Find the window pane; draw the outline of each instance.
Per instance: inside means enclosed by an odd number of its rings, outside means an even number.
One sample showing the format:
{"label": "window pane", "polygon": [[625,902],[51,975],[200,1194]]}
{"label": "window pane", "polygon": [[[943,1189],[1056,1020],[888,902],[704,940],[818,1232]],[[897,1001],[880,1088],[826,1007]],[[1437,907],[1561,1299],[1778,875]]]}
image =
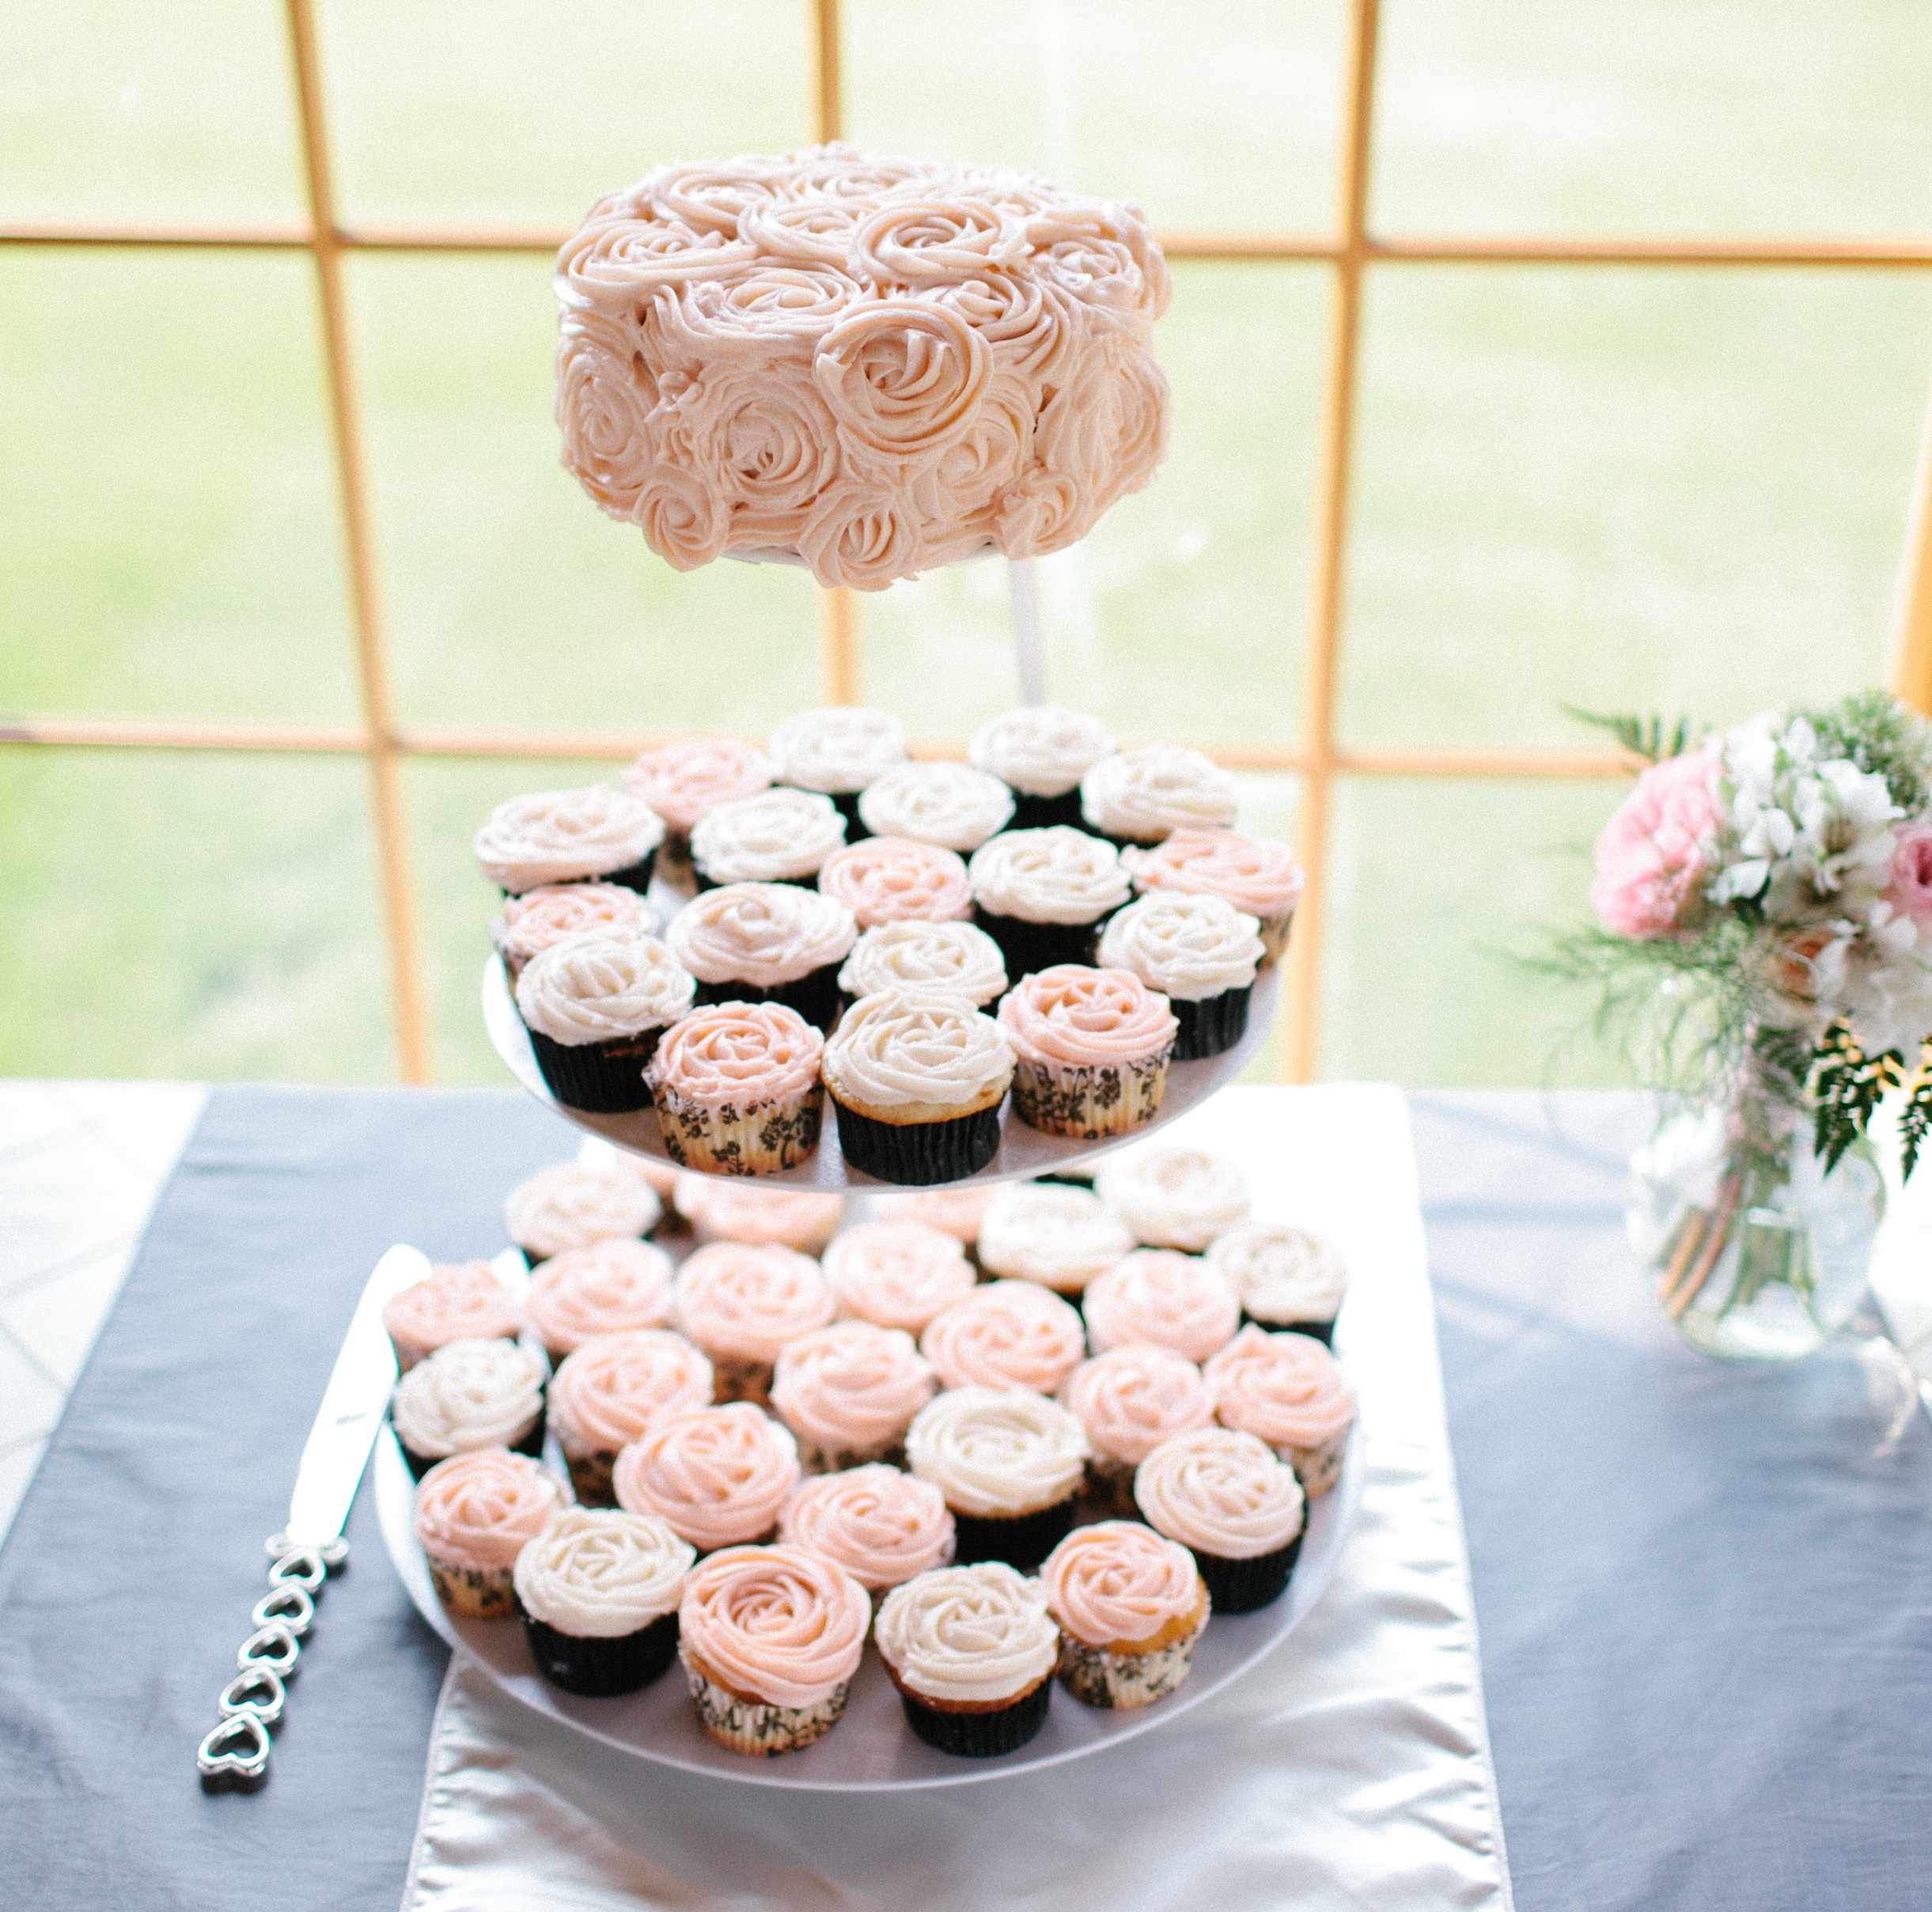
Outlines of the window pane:
{"label": "window pane", "polygon": [[1932,224],[1932,11],[1915,0],[1823,6],[1806,0],[1396,0],[1384,9],[1377,104],[1374,218],[1387,230],[1559,230],[1926,235]]}
{"label": "window pane", "polygon": [[323,406],[311,267],[301,256],[23,249],[0,254],[0,439],[10,450],[0,462],[0,702],[16,708],[262,715],[352,721],[358,710],[344,600],[335,476]]}
{"label": "window pane", "polygon": [[41,222],[307,222],[282,9],[256,0],[63,0],[55,6],[23,0],[0,10],[0,218]]}
{"label": "window pane", "polygon": [[[1317,268],[1185,265],[1176,268],[1176,302],[1156,328],[1156,352],[1174,390],[1171,452],[1150,487],[1118,503],[1085,541],[1037,566],[1051,696],[1100,713],[1126,736],[1286,743],[1298,736],[1319,381],[1327,313],[1327,276]],[[1017,698],[1004,565],[994,558],[969,562],[862,600],[867,696],[915,715],[919,729],[957,736]]]}
{"label": "window pane", "polygon": [[61,1076],[390,1079],[393,1075],[386,959],[373,861],[366,772],[359,759],[17,749],[0,752],[0,867],[6,872],[9,907],[0,913],[0,966],[10,978],[32,977],[32,990],[9,989],[0,1022],[0,1073]]}
{"label": "window pane", "polygon": [[662,0],[573,0],[570,5],[532,8],[525,0],[327,0],[323,26],[340,203],[347,221],[399,224],[440,221],[570,229],[600,193],[630,184],[660,161],[791,147],[808,139],[811,66],[805,37],[808,9],[798,0],[732,0],[729,5],[696,9]]}
{"label": "window pane", "polygon": [[1344,9],[1333,0],[1285,8],[1250,0],[1198,0],[1182,11],[1161,0],[988,0],[964,6],[940,0],[849,0],[844,11],[848,126],[858,144],[925,157],[1018,165],[1077,190],[1139,202],[1162,229],[1324,229],[1332,225]]}
{"label": "window pane", "polygon": [[1413,268],[1372,275],[1344,655],[1346,732],[1354,742],[1586,745],[1592,740],[1559,707],[1664,709],[1726,721],[1792,699],[1828,697],[1885,676],[1891,604],[1932,351],[1932,289],[1915,276],[1824,273]]}

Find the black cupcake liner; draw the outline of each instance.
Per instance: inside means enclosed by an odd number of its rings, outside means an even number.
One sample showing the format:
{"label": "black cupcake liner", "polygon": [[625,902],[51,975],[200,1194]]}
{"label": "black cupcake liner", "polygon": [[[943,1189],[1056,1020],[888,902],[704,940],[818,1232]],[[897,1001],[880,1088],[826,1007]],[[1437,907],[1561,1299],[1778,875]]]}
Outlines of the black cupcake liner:
{"label": "black cupcake liner", "polygon": [[622,869],[585,878],[581,880],[602,882],[627,888],[641,895],[648,892],[657,853],[654,847],[639,861]]}
{"label": "black cupcake liner", "polygon": [[635,1036],[579,1045],[563,1044],[533,1028],[527,1032],[544,1080],[559,1103],[570,1107],[597,1113],[631,1112],[650,1106],[651,1096],[642,1073],[657,1047],[663,1029],[653,1027]]}
{"label": "black cupcake liner", "polygon": [[894,1124],[876,1120],[848,1107],[834,1096],[840,1142],[847,1164],[866,1174],[900,1185],[927,1186],[961,1179],[988,1165],[998,1149],[1000,1135],[998,1103],[971,1115],[938,1123]]}
{"label": "black cupcake liner", "polygon": [[1332,1349],[1335,1323],[1333,1319],[1325,1321],[1275,1321],[1256,1316],[1244,1310],[1241,1317],[1242,1325],[1256,1325],[1269,1333],[1290,1332],[1305,1335],[1318,1341]]}
{"label": "black cupcake liner", "polygon": [[973,920],[1000,946],[1010,981],[1016,985],[1026,975],[1063,964],[1090,964],[1100,925],[1100,919],[1085,924],[1036,923],[1019,918],[1001,915],[975,907]]}
{"label": "black cupcake liner", "polygon": [[[515,1441],[507,1444],[510,1451],[536,1460],[542,1460],[547,1420],[546,1410],[541,1406],[530,1430]],[[423,1456],[412,1450],[398,1432],[397,1442],[413,1479],[419,1482],[427,1472],[442,1460],[454,1457],[449,1455]]]}
{"label": "black cupcake liner", "polygon": [[1180,1026],[1172,1059],[1184,1062],[1205,1058],[1226,1052],[1241,1040],[1247,1029],[1252,984],[1199,1001],[1169,1000]]}
{"label": "black cupcake liner", "polygon": [[695,1006],[730,1001],[775,1003],[792,1009],[823,1032],[835,1026],[843,1005],[837,980],[842,961],[824,966],[799,979],[763,989],[739,980],[717,983],[698,983]]}
{"label": "black cupcake liner", "polygon": [[817,891],[817,871],[795,876],[717,879],[710,876],[694,862],[692,867],[696,888],[699,892],[748,881],[771,882]]}
{"label": "black cupcake liner", "polygon": [[1260,1610],[1278,1599],[1286,1589],[1301,1548],[1302,1536],[1299,1532],[1286,1547],[1260,1557],[1233,1560],[1191,1549],[1210,1596],[1213,1611],[1218,1614],[1241,1614]]}
{"label": "black cupcake liner", "polygon": [[926,1706],[901,1689],[902,1703],[907,1722],[916,1736],[939,1751],[957,1757],[979,1758],[996,1756],[1019,1750],[1038,1734],[1047,1717],[1054,1682],[1050,1675],[1012,1705],[994,1710],[954,1713]]}
{"label": "black cupcake liner", "polygon": [[1060,826],[1084,827],[1078,785],[1057,797],[1043,797],[1014,790],[1015,811],[1010,821],[1005,827],[1008,831]]}
{"label": "black cupcake liner", "polygon": [[526,1638],[540,1672],[562,1691],[589,1698],[614,1697],[636,1691],[661,1677],[674,1660],[679,1634],[678,1615],[672,1610],[635,1632],[618,1638],[594,1638],[566,1634],[525,1611],[522,1618]]}
{"label": "black cupcake liner", "polygon": [[1024,1572],[1036,1567],[1072,1528],[1077,1497],[1071,1495],[1052,1506],[1012,1517],[981,1516],[953,1510],[956,1537],[955,1564],[964,1566],[989,1561],[1003,1562]]}

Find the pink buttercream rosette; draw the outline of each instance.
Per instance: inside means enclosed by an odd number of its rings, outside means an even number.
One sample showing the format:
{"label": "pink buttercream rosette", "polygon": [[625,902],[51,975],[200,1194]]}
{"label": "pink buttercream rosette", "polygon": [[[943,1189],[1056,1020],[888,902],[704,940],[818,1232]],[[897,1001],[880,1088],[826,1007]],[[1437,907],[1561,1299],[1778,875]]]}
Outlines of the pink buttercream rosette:
{"label": "pink buttercream rosette", "polygon": [[869,589],[990,547],[1017,558],[1058,551],[1082,536],[1118,498],[1149,483],[1167,447],[1169,388],[1151,354],[1151,326],[1172,297],[1166,263],[1137,208],[1068,194],[1023,172],[871,157],[832,144],[785,154],[671,165],[599,202],[559,255],[555,282],[562,308],[555,403],[567,466],[608,514],[638,524],[653,551],[683,570],[730,553],[789,553],[803,560],[823,585]]}

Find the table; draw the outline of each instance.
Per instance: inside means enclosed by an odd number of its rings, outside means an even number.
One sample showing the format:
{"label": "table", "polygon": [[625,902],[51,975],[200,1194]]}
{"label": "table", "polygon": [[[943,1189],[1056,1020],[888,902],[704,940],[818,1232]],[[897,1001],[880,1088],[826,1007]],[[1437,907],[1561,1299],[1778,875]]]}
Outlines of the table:
{"label": "table", "polygon": [[[1644,1118],[1629,1096],[1472,1094],[1412,1098],[1453,1441],[1468,1530],[1496,1767],[1520,1906],[1862,1909],[1923,1906],[1932,1866],[1932,1433],[1923,1423],[1883,1458],[1856,1360],[1835,1350],[1791,1373],[1754,1377],[1714,1366],[1678,1346],[1638,1280],[1620,1240],[1622,1164]],[[349,1533],[361,1562],[327,1594],[267,1790],[253,1797],[201,1794],[188,1764],[261,1576],[260,1540],[278,1524],[294,1463],[353,1297],[376,1255],[396,1238],[431,1239],[451,1257],[497,1248],[502,1191],[572,1140],[533,1104],[499,1092],[237,1089],[215,1091],[0,1554],[0,1904],[66,1908],[392,1907],[401,1890],[442,1654],[388,1573],[369,1507],[358,1504]]]}

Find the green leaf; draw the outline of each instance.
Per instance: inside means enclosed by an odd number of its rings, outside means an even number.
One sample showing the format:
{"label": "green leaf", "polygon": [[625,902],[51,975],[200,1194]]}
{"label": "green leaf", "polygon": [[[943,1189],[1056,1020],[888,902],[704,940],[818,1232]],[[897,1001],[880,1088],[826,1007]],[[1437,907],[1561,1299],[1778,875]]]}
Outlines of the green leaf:
{"label": "green leaf", "polygon": [[1569,716],[1589,726],[1608,732],[1625,750],[1650,763],[1683,755],[1702,738],[1688,717],[1681,717],[1669,725],[1661,716],[1654,714],[1646,717],[1631,714],[1595,714],[1566,703],[1559,706]]}
{"label": "green leaf", "polygon": [[1917,1164],[1922,1149],[1932,1132],[1932,1040],[1928,1040],[1922,1051],[1919,1067],[1900,1115],[1901,1180],[1909,1180]]}
{"label": "green leaf", "polygon": [[1905,1068],[1903,1055],[1894,1049],[1868,1058],[1860,1048],[1846,1022],[1833,1024],[1819,1044],[1809,1089],[1816,1111],[1816,1152],[1828,1176],[1851,1146],[1866,1135],[1872,1116],[1885,1094],[1904,1081]]}

